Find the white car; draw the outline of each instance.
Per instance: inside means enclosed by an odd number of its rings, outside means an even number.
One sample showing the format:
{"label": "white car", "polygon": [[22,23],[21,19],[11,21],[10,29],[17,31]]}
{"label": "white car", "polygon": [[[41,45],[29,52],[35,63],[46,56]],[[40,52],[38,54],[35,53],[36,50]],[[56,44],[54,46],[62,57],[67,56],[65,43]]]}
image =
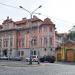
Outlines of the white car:
{"label": "white car", "polygon": [[[37,62],[38,60],[38,56],[37,55],[33,55],[32,57],[32,61]],[[30,61],[30,57],[27,57],[26,60],[27,62]]]}
{"label": "white car", "polygon": [[1,60],[8,60],[8,57],[4,56],[0,57]]}
{"label": "white car", "polygon": [[26,62],[29,62],[30,60],[30,58],[28,57],[26,57]]}
{"label": "white car", "polygon": [[32,61],[37,62],[38,60],[38,56],[37,55],[33,55],[32,57]]}

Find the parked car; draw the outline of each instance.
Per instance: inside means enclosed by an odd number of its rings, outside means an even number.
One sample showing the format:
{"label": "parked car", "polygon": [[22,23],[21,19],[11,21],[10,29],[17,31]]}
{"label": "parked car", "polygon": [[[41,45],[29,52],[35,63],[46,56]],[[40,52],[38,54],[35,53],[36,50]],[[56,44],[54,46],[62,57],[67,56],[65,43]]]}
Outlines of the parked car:
{"label": "parked car", "polygon": [[22,59],[19,57],[10,57],[9,60],[17,61],[21,61]]}
{"label": "parked car", "polygon": [[[36,55],[32,55],[32,60],[33,62],[37,62],[38,60],[38,56]],[[26,60],[27,62],[30,61],[30,57],[27,57]]]}
{"label": "parked car", "polygon": [[4,56],[2,56],[1,58],[0,56],[0,60],[8,60],[8,57]]}
{"label": "parked car", "polygon": [[26,62],[29,62],[30,61],[30,57],[26,57]]}
{"label": "parked car", "polygon": [[53,56],[42,56],[44,57],[40,58],[40,62],[47,62],[54,63],[55,61],[55,57]]}
{"label": "parked car", "polygon": [[32,61],[37,62],[38,60],[38,56],[37,55],[33,55],[32,57]]}

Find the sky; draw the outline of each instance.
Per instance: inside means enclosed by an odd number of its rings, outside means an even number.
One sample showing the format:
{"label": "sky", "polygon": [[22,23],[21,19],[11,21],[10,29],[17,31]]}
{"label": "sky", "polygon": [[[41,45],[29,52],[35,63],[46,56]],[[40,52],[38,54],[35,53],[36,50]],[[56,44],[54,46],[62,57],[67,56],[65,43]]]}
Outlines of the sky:
{"label": "sky", "polygon": [[[43,20],[48,17],[49,18],[51,19],[56,26],[56,31],[58,31],[60,33],[68,32],[73,26],[74,24],[75,26],[75,0],[0,0],[0,25],[3,21],[4,20],[8,17],[6,16],[8,16],[14,20],[15,21],[20,20],[25,17],[28,18],[30,18],[30,14],[26,11],[18,7],[21,6],[22,6],[26,9],[31,12],[35,10],[39,5],[42,5],[42,7],[38,9],[35,13],[41,13],[41,15],[38,15],[36,14],[37,17]],[[6,5],[3,5],[4,4]]]}

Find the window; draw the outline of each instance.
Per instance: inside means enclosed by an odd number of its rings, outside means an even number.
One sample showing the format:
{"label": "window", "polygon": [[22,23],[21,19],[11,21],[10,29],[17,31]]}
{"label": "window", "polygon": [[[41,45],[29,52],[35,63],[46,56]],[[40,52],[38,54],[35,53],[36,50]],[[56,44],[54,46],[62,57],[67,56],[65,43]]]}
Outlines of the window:
{"label": "window", "polygon": [[37,45],[37,38],[35,36],[32,40],[32,45]]}
{"label": "window", "polygon": [[38,40],[34,39],[34,45],[37,45],[37,41]]}
{"label": "window", "polygon": [[4,39],[3,41],[4,47],[8,47],[8,39]]}
{"label": "window", "polygon": [[6,40],[6,47],[8,47],[8,40]]}
{"label": "window", "polygon": [[44,32],[47,32],[47,26],[44,26]]}
{"label": "window", "polygon": [[10,47],[14,46],[13,45],[13,40],[14,39],[10,38]]}
{"label": "window", "polygon": [[21,41],[21,46],[24,47],[24,38],[22,38]]}
{"label": "window", "polygon": [[12,53],[12,49],[10,49],[10,56]]}
{"label": "window", "polygon": [[19,39],[19,45],[20,47],[24,47],[24,38],[20,38],[22,39]]}
{"label": "window", "polygon": [[34,51],[36,50],[32,51],[32,55],[36,55],[36,51]]}
{"label": "window", "polygon": [[39,28],[39,33],[43,32],[42,31],[42,27]]}
{"label": "window", "polygon": [[50,45],[54,44],[52,42],[52,38],[50,38]]}
{"label": "window", "polygon": [[34,51],[34,55],[36,55],[36,51]]}
{"label": "window", "polygon": [[40,38],[41,43],[42,45],[42,38]]}
{"label": "window", "polygon": [[34,33],[37,31],[34,27],[32,30],[33,30],[33,34]]}
{"label": "window", "polygon": [[18,51],[18,56],[20,56],[20,51]]}
{"label": "window", "polygon": [[48,43],[46,36],[44,39],[44,45],[47,45],[47,41]]}
{"label": "window", "polygon": [[24,51],[21,51],[21,56],[25,55],[24,54]]}
{"label": "window", "polygon": [[52,27],[49,27],[49,31],[52,32],[53,28],[52,30]]}
{"label": "window", "polygon": [[20,46],[20,39],[18,42],[19,48]]}
{"label": "window", "polygon": [[45,51],[48,49],[44,48],[44,52]]}

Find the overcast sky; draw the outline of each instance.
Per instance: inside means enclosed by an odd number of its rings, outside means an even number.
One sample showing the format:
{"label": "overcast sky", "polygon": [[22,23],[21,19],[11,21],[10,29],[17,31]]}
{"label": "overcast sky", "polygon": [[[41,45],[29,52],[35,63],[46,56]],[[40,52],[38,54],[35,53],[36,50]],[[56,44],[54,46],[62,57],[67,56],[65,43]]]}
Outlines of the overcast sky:
{"label": "overcast sky", "polygon": [[[74,24],[75,26],[75,0],[0,0],[0,20],[1,24],[2,22],[2,21],[6,19],[7,15],[8,16],[14,20],[14,21],[21,20],[21,18],[25,17],[30,18],[30,17],[29,13],[21,9],[18,9],[20,5],[23,6],[23,7],[31,12],[35,9],[40,5],[42,5],[42,7],[36,11],[36,13],[40,13],[43,15],[36,15],[41,19],[43,19],[47,17],[51,18],[51,19],[54,23],[56,26],[56,30],[61,33],[62,32],[69,32],[67,31],[71,29]],[[11,7],[7,6],[5,6],[8,5],[10,5],[16,7],[16,8]],[[1,3],[5,4],[7,4],[5,5],[3,5]]]}

